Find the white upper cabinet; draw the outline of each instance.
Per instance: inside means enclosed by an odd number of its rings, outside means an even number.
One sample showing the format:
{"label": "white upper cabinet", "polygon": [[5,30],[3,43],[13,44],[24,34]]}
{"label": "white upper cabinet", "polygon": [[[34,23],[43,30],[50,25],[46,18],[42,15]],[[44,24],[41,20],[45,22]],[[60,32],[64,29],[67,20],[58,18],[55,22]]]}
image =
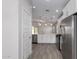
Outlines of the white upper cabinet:
{"label": "white upper cabinet", "polygon": [[77,0],[70,0],[63,10],[63,16],[59,19],[61,20],[77,12]]}

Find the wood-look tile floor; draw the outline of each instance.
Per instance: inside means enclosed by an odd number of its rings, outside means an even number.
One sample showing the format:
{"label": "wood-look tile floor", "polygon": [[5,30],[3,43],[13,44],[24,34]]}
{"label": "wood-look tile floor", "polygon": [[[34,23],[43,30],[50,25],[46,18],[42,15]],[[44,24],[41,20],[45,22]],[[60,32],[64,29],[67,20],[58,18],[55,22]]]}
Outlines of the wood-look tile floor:
{"label": "wood-look tile floor", "polygon": [[32,57],[30,58],[35,59],[63,59],[61,54],[59,50],[58,52],[58,50],[54,44],[33,44]]}

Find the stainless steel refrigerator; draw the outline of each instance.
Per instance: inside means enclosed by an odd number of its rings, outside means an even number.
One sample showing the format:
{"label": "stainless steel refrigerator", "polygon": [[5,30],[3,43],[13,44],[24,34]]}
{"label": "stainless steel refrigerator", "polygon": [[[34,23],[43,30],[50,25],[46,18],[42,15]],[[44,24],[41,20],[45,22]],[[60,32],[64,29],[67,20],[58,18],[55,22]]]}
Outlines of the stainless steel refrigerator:
{"label": "stainless steel refrigerator", "polygon": [[72,15],[68,17],[63,20],[62,19],[61,25],[61,29],[62,27],[65,28],[61,31],[63,32],[62,35],[63,42],[62,45],[62,49],[61,54],[62,52],[63,59],[76,59],[76,50],[77,46],[76,48],[77,44],[76,46],[77,42],[77,15],[75,14],[73,15]]}

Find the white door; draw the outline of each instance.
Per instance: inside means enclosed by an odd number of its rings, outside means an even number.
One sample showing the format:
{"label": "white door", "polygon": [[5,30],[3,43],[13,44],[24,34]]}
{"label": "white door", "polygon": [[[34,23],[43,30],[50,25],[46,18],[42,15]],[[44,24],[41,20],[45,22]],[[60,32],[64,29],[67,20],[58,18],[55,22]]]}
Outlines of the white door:
{"label": "white door", "polygon": [[30,36],[32,36],[31,32],[32,34],[31,29],[32,28],[31,21],[31,16],[24,8],[22,11],[23,15],[23,19],[22,17],[23,21],[22,24],[23,22],[22,26],[23,28],[22,29],[23,33],[22,31],[23,35],[23,59],[27,59],[31,53],[31,49],[32,45],[31,42],[32,44],[32,37]]}

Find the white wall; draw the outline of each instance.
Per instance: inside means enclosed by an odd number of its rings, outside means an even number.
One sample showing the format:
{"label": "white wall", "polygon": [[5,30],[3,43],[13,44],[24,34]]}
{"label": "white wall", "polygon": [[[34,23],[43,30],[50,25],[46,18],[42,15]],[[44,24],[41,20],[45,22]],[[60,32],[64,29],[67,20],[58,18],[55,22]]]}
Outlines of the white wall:
{"label": "white wall", "polygon": [[[31,16],[32,16],[31,13],[32,15],[31,10],[30,0],[3,0],[3,4],[2,8],[3,6],[2,10],[3,8],[2,15],[3,16],[2,19],[3,17],[2,22],[2,31],[3,29],[2,34],[2,58],[5,59],[23,59],[24,56],[25,58],[24,59],[26,58],[27,59],[29,55],[30,55],[32,51],[31,50],[32,45],[31,44],[31,27],[32,29],[31,24],[31,19],[32,21]],[[25,11],[23,10],[27,11],[25,16],[27,16],[24,18],[29,18],[25,20],[29,23],[25,25],[24,26],[28,26],[30,27],[25,29],[29,31],[26,31],[29,33],[27,37],[25,35],[22,34],[24,34],[23,30],[24,30],[23,26],[24,23],[23,22],[24,16],[23,12]],[[22,46],[24,45],[23,42],[24,41],[23,38],[24,36],[29,40],[25,41],[27,44],[26,43],[27,47],[26,45],[27,49],[24,51],[29,51],[25,54],[27,55],[23,54],[24,49],[23,51],[24,47]]]}
{"label": "white wall", "polygon": [[2,8],[3,12],[2,10],[2,19],[3,17],[2,22],[2,58],[5,59],[18,59],[18,39],[19,41],[18,36],[18,4],[19,4],[18,0],[1,0],[3,1],[2,4],[3,5]]}

